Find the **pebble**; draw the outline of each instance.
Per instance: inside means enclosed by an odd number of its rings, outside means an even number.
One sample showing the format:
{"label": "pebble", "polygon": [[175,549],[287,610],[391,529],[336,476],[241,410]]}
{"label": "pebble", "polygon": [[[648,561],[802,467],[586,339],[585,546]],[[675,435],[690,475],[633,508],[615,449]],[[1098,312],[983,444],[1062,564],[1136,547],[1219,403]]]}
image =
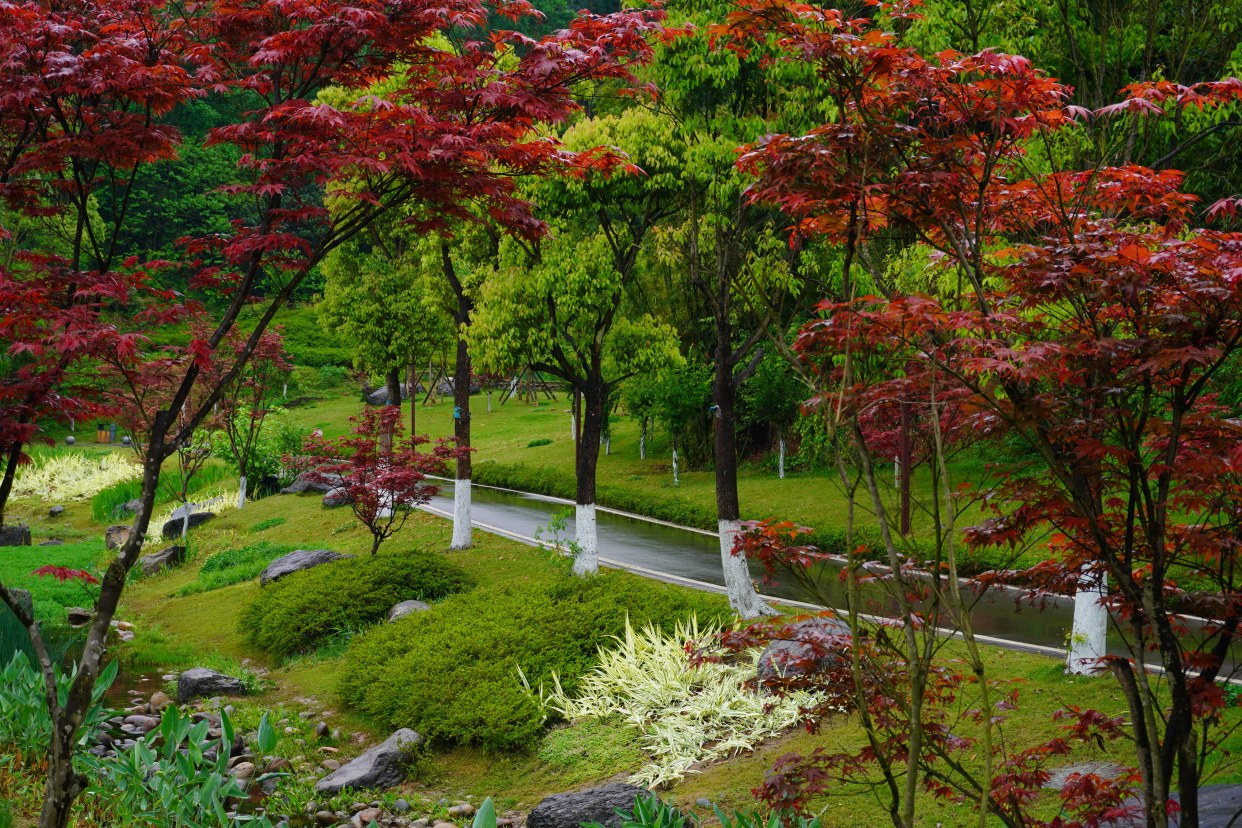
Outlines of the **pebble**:
{"label": "pebble", "polygon": [[314,716],[314,713],[310,711],[303,711],[298,714],[300,719],[304,720],[308,720]]}
{"label": "pebble", "polygon": [[701,797],[696,800],[696,804],[702,807],[708,808],[712,806],[711,800],[705,797]]}
{"label": "pebble", "polygon": [[321,721],[316,724],[314,731],[316,738],[323,739],[329,735],[329,730],[328,726],[325,722]]}
{"label": "pebble", "polygon": [[321,762],[320,766],[326,770],[331,771],[335,771],[341,767],[341,762],[332,759],[328,759]]}
{"label": "pebble", "polygon": [[331,811],[322,810],[315,813],[315,819],[318,824],[322,826],[326,826],[331,825],[336,822],[336,817]]}
{"label": "pebble", "polygon": [[460,803],[447,809],[447,816],[455,818],[469,817],[473,815],[475,811],[475,807],[468,803]]}
{"label": "pebble", "polygon": [[371,807],[357,813],[356,818],[360,826],[367,826],[371,821],[376,821],[382,816],[382,811],[378,808]]}
{"label": "pebble", "polygon": [[236,778],[241,779],[250,779],[254,774],[256,766],[252,763],[247,761],[243,761],[236,764],[229,772]]}
{"label": "pebble", "polygon": [[333,728],[330,733],[330,738],[334,741],[338,741],[342,738],[342,734],[339,728]]}
{"label": "pebble", "polygon": [[350,807],[351,812],[357,813],[368,808],[368,804],[360,802],[353,802]]}
{"label": "pebble", "polygon": [[455,824],[451,822],[443,821],[439,821],[433,824],[432,828],[456,828]]}
{"label": "pebble", "polygon": [[150,698],[149,705],[154,710],[162,710],[169,706],[172,702],[171,698],[166,694],[162,692],[155,692]]}
{"label": "pebble", "polygon": [[426,828],[429,824],[429,820],[425,818],[419,818],[410,823],[410,828]]}
{"label": "pebble", "polygon": [[405,799],[401,798],[396,800],[393,805],[393,810],[397,813],[405,813],[409,811],[411,806]]}
{"label": "pebble", "polygon": [[173,681],[177,681],[180,675],[176,673],[167,673],[161,677],[163,681],[168,682]]}

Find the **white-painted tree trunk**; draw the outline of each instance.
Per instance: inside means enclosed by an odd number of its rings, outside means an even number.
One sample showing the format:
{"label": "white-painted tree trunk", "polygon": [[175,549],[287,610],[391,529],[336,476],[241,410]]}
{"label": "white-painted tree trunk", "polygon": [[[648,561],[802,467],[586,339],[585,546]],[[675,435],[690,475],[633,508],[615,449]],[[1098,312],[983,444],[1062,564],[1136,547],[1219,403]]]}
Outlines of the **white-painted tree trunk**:
{"label": "white-painted tree trunk", "polygon": [[572,413],[570,417],[571,422],[570,427],[570,433],[571,441],[576,442],[577,438],[577,425],[576,418]]}
{"label": "white-painted tree trunk", "polygon": [[492,413],[492,391],[489,389],[486,394],[487,404],[487,411],[489,414]]}
{"label": "white-painted tree trunk", "polygon": [[785,477],[785,466],[786,444],[784,438],[780,438],[779,443],[778,478],[783,480]]}
{"label": "white-painted tree trunk", "polygon": [[287,382],[282,384],[282,398],[287,399]]}
{"label": "white-painted tree trunk", "polygon": [[610,456],[611,452],[611,441],[610,436],[605,437],[603,442],[606,456]]}
{"label": "white-painted tree trunk", "polygon": [[237,507],[238,509],[242,509],[245,505],[247,496],[247,477],[243,475],[239,477],[239,493]]}
{"label": "white-painted tree trunk", "polygon": [[640,460],[645,460],[645,454],[647,430],[647,423],[645,418],[641,422],[640,441],[639,445],[640,453]]}
{"label": "white-painted tree trunk", "polygon": [[188,532],[190,519],[190,505],[188,500],[183,503],[183,512],[181,538],[183,544],[185,543],[188,536]]}
{"label": "white-painted tree trunk", "polygon": [[672,451],[672,468],[674,484],[675,486],[679,486],[679,473],[677,451],[674,447]]}
{"label": "white-painted tree trunk", "polygon": [[733,520],[718,520],[718,527],[722,566],[726,589],[731,608],[742,618],[751,619],[763,616],[776,615],[775,611],[762,600],[755,588],[744,556],[733,554],[734,544],[741,530],[740,522]]}
{"label": "white-painted tree trunk", "polygon": [[1084,574],[1080,577],[1074,603],[1074,613],[1066,672],[1075,675],[1093,675],[1102,672],[1101,658],[1106,654],[1108,611],[1101,601],[1107,590],[1106,575]]}
{"label": "white-painted tree trunk", "polygon": [[598,571],[599,563],[596,512],[596,504],[576,504],[575,519],[577,553],[573,565],[573,572],[580,576],[595,575]]}
{"label": "white-painted tree trunk", "polygon": [[453,523],[451,549],[465,549],[472,546],[471,508],[472,496],[472,481],[459,479],[454,482],[454,500]]}
{"label": "white-painted tree trunk", "polygon": [[895,490],[900,488],[900,457],[894,457],[893,466],[893,483]]}

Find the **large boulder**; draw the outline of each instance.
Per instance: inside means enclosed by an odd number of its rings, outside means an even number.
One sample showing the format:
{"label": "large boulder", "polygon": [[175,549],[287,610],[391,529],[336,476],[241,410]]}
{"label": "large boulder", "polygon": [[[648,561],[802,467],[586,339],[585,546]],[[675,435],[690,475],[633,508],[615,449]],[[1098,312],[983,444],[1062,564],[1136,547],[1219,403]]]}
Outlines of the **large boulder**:
{"label": "large boulder", "polygon": [[186,557],[186,547],[179,545],[172,545],[158,552],[143,556],[138,561],[141,572],[144,577],[153,575],[164,569],[177,566],[184,562]]}
{"label": "large boulder", "polygon": [[398,730],[382,743],[372,748],[317,782],[315,792],[331,796],[348,787],[356,790],[388,788],[399,784],[405,780],[408,766],[413,757],[413,752],[423,741],[422,736],[413,730],[404,728]]}
{"label": "large boulder", "polygon": [[526,828],[578,828],[583,822],[598,822],[610,828],[621,828],[622,823],[616,812],[617,808],[627,812],[632,811],[637,798],[649,794],[645,789],[625,783],[613,783],[599,787],[575,792],[557,794],[544,798],[527,816]]}
{"label": "large boulder", "polygon": [[323,495],[322,504],[325,508],[333,508],[349,504],[353,501],[353,497],[350,491],[347,487],[341,486],[330,490]]}
{"label": "large boulder", "polygon": [[105,545],[108,550],[114,550],[119,548],[127,542],[132,528],[130,525],[110,525],[105,530]]}
{"label": "large boulder", "polygon": [[391,608],[387,615],[387,620],[390,624],[412,613],[426,611],[431,609],[430,605],[422,601],[416,600],[407,600],[398,603]]}
{"label": "large boulder", "polygon": [[[364,399],[367,404],[373,406],[381,406],[389,404],[389,396],[387,387],[386,386],[370,391],[364,390]],[[402,399],[406,400],[410,399],[410,391],[408,383],[401,383],[401,389]]]}
{"label": "large boulder", "polygon": [[293,573],[345,558],[351,558],[355,556],[322,549],[320,550],[296,550],[273,561],[267,567],[260,576],[260,585],[265,585]]}
{"label": "large boulder", "polygon": [[215,518],[215,513],[206,510],[196,504],[187,504],[175,509],[169,520],[164,523],[161,532],[164,538],[170,540],[180,536],[185,525],[185,518],[188,510],[188,528],[194,528]]}
{"label": "large boulder", "polygon": [[343,478],[340,474],[316,472],[302,472],[289,486],[280,490],[280,494],[299,494],[309,491],[325,493],[343,484]]}
{"label": "large boulder", "polygon": [[0,527],[0,546],[32,546],[32,538],[30,528],[24,524],[22,525]]}
{"label": "large boulder", "polygon": [[178,700],[183,703],[195,698],[222,695],[244,695],[246,691],[243,682],[237,678],[205,668],[193,668],[180,673],[177,684]]}
{"label": "large boulder", "polygon": [[788,636],[772,640],[760,656],[757,667],[757,677],[761,683],[779,676],[798,675],[808,671],[812,665],[821,668],[831,668],[843,664],[846,644],[840,639],[850,636],[850,627],[837,617],[824,616],[801,621],[788,626]]}

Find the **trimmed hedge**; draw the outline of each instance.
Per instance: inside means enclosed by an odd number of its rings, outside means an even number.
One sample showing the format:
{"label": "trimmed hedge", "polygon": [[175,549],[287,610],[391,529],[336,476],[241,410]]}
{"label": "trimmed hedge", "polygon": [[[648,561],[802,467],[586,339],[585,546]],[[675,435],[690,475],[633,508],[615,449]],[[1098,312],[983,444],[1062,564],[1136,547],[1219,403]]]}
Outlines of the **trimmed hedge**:
{"label": "trimmed hedge", "polygon": [[586,580],[565,574],[548,582],[503,584],[452,597],[427,612],[413,614],[394,624],[377,627],[354,639],[347,652],[338,688],[346,703],[387,727],[411,727],[430,739],[443,743],[474,744],[494,751],[533,748],[543,728],[543,714],[534,698],[521,687],[519,667],[535,690],[542,683],[550,687],[554,673],[571,693],[585,673],[595,665],[599,649],[623,633],[627,613],[636,627],[653,622],[667,628],[694,613],[702,621],[726,623],[733,617],[721,596],[690,592],[617,572],[606,572]]}
{"label": "trimmed hedge", "polygon": [[314,650],[334,635],[383,620],[393,604],[410,599],[434,601],[475,586],[473,577],[441,556],[429,553],[398,554],[392,553],[336,561],[286,576],[262,588],[258,596],[244,611],[239,622],[240,628],[252,643],[281,659]]}

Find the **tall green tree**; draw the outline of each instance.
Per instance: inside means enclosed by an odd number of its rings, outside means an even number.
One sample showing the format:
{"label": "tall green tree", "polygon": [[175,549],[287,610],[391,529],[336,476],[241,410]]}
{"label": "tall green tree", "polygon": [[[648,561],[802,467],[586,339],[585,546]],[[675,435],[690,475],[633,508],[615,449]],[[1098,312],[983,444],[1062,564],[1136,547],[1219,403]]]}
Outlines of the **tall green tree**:
{"label": "tall green tree", "polygon": [[570,149],[585,151],[593,147],[616,147],[627,153],[634,168],[626,172],[588,172],[580,178],[543,182],[532,187],[532,196],[541,206],[552,231],[538,248],[507,241],[501,248],[501,268],[486,284],[467,338],[480,363],[490,369],[508,369],[526,365],[564,381],[581,395],[582,409],[576,452],[576,540],[579,550],[573,569],[584,576],[598,569],[598,547],[595,517],[597,464],[607,401],[619,383],[640,372],[681,361],[674,329],[649,315],[632,312],[644,269],[644,250],[653,227],[673,214],[679,185],[679,147],[667,121],[637,107],[621,114],[582,121],[567,132],[563,140]]}

